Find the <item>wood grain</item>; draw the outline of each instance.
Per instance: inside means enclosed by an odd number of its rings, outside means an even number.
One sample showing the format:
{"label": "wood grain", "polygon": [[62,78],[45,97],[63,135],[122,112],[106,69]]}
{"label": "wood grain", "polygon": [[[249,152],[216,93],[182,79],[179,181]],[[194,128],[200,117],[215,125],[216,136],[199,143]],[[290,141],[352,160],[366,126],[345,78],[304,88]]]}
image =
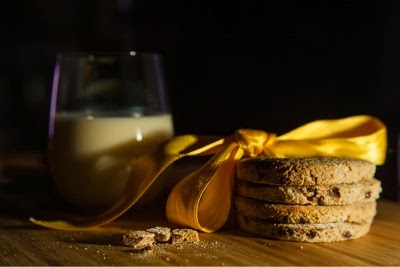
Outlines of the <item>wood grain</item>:
{"label": "wood grain", "polygon": [[131,211],[116,221],[103,227],[86,231],[73,231],[69,232],[45,229],[33,225],[23,217],[7,215],[0,216],[0,265],[85,265],[90,266],[121,265],[249,265],[336,265],[360,265],[400,265],[400,203],[383,200],[378,200],[378,212],[370,232],[364,237],[356,240],[333,243],[313,243],[287,242],[266,239],[245,233],[232,225],[228,225],[216,233],[210,234],[200,233],[200,244],[157,244],[151,252],[139,253],[122,244],[122,233],[132,229],[140,230],[155,226],[170,226],[162,215],[140,211]]}

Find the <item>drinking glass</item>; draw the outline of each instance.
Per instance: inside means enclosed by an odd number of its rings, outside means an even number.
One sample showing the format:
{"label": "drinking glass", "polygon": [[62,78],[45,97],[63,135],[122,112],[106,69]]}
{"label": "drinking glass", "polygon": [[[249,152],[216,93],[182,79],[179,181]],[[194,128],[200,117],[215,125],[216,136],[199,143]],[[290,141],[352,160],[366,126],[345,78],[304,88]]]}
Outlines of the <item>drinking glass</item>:
{"label": "drinking glass", "polygon": [[134,160],[143,153],[173,136],[173,122],[168,102],[160,54],[131,52],[122,53],[71,53],[58,55],[54,73],[49,125],[49,151],[51,168],[57,190],[66,201],[81,208],[96,210],[106,208],[116,202],[122,195]]}

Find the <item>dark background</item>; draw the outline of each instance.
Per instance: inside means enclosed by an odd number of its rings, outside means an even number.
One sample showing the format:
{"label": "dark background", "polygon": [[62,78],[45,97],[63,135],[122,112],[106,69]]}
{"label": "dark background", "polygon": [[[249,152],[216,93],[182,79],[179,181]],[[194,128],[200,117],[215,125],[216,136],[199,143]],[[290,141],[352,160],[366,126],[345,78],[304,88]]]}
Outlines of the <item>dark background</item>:
{"label": "dark background", "polygon": [[176,134],[196,133],[230,135],[238,128],[254,128],[281,134],[312,120],[338,118],[362,114],[377,116],[387,125],[389,141],[388,157],[385,165],[378,167],[377,177],[383,181],[383,198],[399,199],[399,180],[397,173],[397,135],[400,128],[400,80],[400,1],[190,1],[120,0],[112,1],[98,0],[40,0],[20,1],[0,1],[0,154],[47,150],[47,125],[52,74],[55,56],[58,52],[83,50],[94,51],[132,50],[158,52],[163,55],[168,89]]}

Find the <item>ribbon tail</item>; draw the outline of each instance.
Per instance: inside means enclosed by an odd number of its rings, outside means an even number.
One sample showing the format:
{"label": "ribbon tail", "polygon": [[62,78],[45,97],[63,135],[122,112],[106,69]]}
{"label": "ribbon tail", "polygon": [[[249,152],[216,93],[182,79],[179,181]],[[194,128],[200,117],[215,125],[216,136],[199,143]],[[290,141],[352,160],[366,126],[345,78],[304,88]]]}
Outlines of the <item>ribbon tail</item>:
{"label": "ribbon tail", "polygon": [[219,137],[207,136],[184,135],[175,137],[152,151],[143,155],[136,160],[133,165],[124,194],[118,202],[110,208],[99,214],[91,217],[86,217],[70,220],[41,220],[30,217],[30,221],[38,225],[48,228],[60,230],[82,230],[103,225],[112,221],[119,217],[135,204],[157,178],[168,166],[177,160],[185,156],[202,155],[218,151],[224,146],[224,140]]}
{"label": "ribbon tail", "polygon": [[223,150],[214,156],[204,165],[198,170],[188,175],[179,183],[175,186],[168,197],[166,211],[168,220],[172,223],[193,228],[205,232],[210,233],[216,231],[226,223],[230,213],[232,200],[233,182],[236,161],[240,159],[243,155],[243,151],[237,143],[231,143]]}

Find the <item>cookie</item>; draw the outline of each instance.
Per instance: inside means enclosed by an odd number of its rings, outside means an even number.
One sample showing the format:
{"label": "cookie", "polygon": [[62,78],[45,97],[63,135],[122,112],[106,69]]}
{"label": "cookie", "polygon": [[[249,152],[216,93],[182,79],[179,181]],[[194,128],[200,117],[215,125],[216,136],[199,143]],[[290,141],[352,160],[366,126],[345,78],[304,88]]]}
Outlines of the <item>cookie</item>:
{"label": "cookie", "polygon": [[275,204],[267,202],[239,196],[235,196],[235,211],[242,216],[255,217],[263,219],[267,222],[272,223],[306,224],[327,223],[350,222],[351,223],[363,223],[370,222],[376,214],[376,202],[357,203],[352,205],[332,206],[291,205],[283,204]]}
{"label": "cookie", "polygon": [[155,242],[155,234],[146,231],[138,230],[136,231],[130,231],[126,233],[123,234],[123,243],[126,245],[131,247],[136,250],[142,250],[150,248]]}
{"label": "cookie", "polygon": [[238,195],[276,203],[296,204],[305,205],[349,205],[361,202],[372,202],[378,199],[382,190],[380,181],[376,179],[373,179],[365,182],[353,184],[338,184],[322,186],[277,186],[263,185],[238,181],[235,183],[235,190]]}
{"label": "cookie", "polygon": [[171,237],[171,229],[167,227],[163,227],[157,226],[152,228],[146,229],[146,231],[154,234],[156,242],[160,242],[162,243],[170,241]]}
{"label": "cookie", "polygon": [[272,239],[288,241],[305,242],[313,243],[318,242],[336,242],[350,240],[359,238],[367,234],[370,229],[371,222],[365,223],[336,223],[314,224],[294,224],[270,223],[259,218],[237,215],[237,221],[240,228],[249,233]]}
{"label": "cookie", "polygon": [[172,244],[185,243],[195,243],[199,242],[199,235],[197,231],[192,229],[183,228],[181,229],[176,229],[172,230],[172,234],[171,241]]}
{"label": "cookie", "polygon": [[257,157],[253,158],[246,158],[238,162],[236,168],[236,175],[239,180],[252,183],[263,184],[293,186],[311,186],[322,185],[345,184],[352,184],[372,180],[376,170],[376,165],[368,161],[362,160],[345,158],[323,157],[301,158],[278,158]]}

